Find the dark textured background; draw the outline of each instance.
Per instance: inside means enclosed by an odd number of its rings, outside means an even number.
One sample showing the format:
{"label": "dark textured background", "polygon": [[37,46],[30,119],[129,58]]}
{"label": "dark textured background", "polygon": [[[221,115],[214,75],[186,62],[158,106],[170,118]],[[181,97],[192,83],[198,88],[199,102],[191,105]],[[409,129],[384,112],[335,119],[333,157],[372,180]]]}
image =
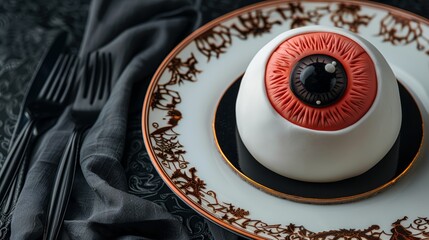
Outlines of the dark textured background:
{"label": "dark textured background", "polygon": [[[55,32],[61,29],[69,32],[69,45],[72,52],[77,52],[84,30],[90,1],[80,0],[0,0],[0,168],[5,158],[16,120],[19,113],[20,105],[27,90],[30,78],[37,64]],[[212,239],[211,235],[206,224],[200,216],[192,210],[170,191],[156,172],[149,159],[144,147],[141,135],[140,117],[138,112],[134,112],[129,119],[129,128],[128,132],[126,156],[123,163],[127,171],[129,179],[129,191],[143,198],[149,199],[165,207],[184,222],[191,234],[193,239]],[[204,23],[235,9],[259,1],[255,0],[191,0],[202,13]],[[395,6],[429,18],[429,0],[377,0],[379,2]],[[134,109],[141,109],[141,106],[134,106]]]}

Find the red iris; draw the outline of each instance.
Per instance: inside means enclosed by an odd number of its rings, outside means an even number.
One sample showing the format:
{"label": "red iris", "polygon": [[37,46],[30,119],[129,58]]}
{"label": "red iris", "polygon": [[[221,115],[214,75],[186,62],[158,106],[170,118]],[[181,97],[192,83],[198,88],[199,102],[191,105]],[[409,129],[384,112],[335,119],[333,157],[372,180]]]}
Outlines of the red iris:
{"label": "red iris", "polygon": [[[356,42],[342,35],[331,33],[314,32],[295,36],[286,40],[277,47],[270,57],[266,66],[265,81],[268,98],[277,112],[287,120],[297,125],[310,129],[331,131],[343,129],[355,123],[365,115],[371,106],[375,98],[377,90],[377,78],[374,64],[367,52]],[[323,81],[329,81],[318,85],[328,86],[326,90],[311,89],[308,83],[298,81],[294,69],[298,66],[303,69],[315,67],[323,63],[319,58],[313,58],[310,62],[311,56],[327,56],[321,60],[332,59],[338,61],[341,68],[332,68],[336,71],[331,74],[332,66],[326,70],[329,74],[324,74]],[[347,80],[347,84],[339,86],[345,88],[340,91],[335,92],[336,84],[345,80],[340,78],[343,74]],[[290,88],[296,83],[303,96]],[[333,101],[327,101],[332,96]],[[325,76],[329,76],[333,75],[332,79]],[[307,75],[305,79],[311,79]],[[319,83],[313,83],[314,87]]]}

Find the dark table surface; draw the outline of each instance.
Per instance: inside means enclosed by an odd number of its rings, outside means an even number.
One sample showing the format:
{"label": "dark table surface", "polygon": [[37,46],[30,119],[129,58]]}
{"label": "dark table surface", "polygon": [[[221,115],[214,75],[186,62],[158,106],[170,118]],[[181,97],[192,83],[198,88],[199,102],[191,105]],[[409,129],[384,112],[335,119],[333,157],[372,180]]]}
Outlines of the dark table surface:
{"label": "dark table surface", "polygon": [[[59,29],[67,31],[69,35],[68,43],[72,52],[77,52],[82,38],[88,13],[89,1],[85,0],[1,0],[0,5],[0,169],[6,157],[9,145],[22,102],[34,70],[43,53],[54,35]],[[137,110],[129,120],[126,156],[123,160],[123,164],[127,172],[130,192],[143,198],[148,199],[166,207],[169,211],[182,220],[187,227],[193,239],[212,239],[208,226],[200,215],[191,209],[176,196],[163,182],[152,165],[144,146],[142,138],[140,122],[140,114]],[[202,12],[204,23],[233,10],[257,2],[257,0],[191,0]],[[429,0],[376,0],[380,2],[404,9],[425,17],[429,19]],[[131,109],[141,109],[141,106],[135,106]]]}

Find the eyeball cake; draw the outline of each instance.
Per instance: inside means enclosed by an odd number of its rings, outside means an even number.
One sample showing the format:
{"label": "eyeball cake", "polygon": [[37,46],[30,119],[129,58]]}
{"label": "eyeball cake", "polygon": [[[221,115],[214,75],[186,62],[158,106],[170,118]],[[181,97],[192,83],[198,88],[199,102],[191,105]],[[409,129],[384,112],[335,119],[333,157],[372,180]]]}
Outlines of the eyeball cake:
{"label": "eyeball cake", "polygon": [[370,43],[356,34],[337,28],[317,26],[311,26],[291,30],[281,34],[267,44],[254,56],[243,77],[236,102],[236,120],[238,132],[246,148],[257,161],[270,170],[285,177],[307,182],[330,182],[342,180],[360,175],[375,166],[392,147],[398,137],[401,125],[401,105],[397,81],[392,70],[380,52]]}

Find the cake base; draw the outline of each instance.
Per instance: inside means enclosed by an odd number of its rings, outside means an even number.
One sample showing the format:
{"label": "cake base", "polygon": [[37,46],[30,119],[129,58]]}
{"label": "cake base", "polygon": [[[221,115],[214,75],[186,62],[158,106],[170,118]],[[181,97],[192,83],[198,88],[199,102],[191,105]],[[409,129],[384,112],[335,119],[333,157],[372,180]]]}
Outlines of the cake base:
{"label": "cake base", "polygon": [[405,174],[416,160],[422,143],[423,133],[422,117],[415,101],[408,91],[400,83],[399,86],[403,118],[400,133],[394,145],[378,164],[366,172],[358,176],[335,182],[323,183],[316,183],[299,181],[282,176],[266,168],[257,161],[249,152],[242,141],[236,127],[235,110],[235,103],[241,81],[241,77],[229,87],[219,102],[214,121],[214,132],[217,145],[227,163],[245,180],[256,187],[273,195],[295,201],[320,204],[343,203],[369,197],[389,187]]}

